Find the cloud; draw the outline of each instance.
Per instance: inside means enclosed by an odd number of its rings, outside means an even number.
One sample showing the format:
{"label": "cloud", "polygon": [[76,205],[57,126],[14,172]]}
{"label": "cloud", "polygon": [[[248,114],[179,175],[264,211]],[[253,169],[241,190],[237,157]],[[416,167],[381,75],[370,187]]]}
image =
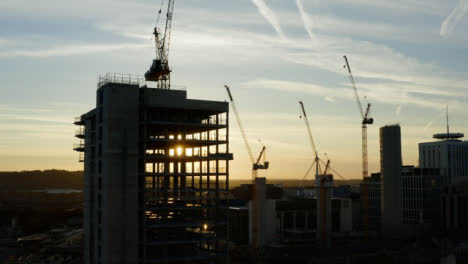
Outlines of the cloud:
{"label": "cloud", "polygon": [[349,88],[330,88],[319,85],[309,83],[281,80],[259,79],[242,83],[241,85],[248,87],[266,89],[271,89],[288,92],[295,92],[311,94],[322,96],[327,100],[333,100],[332,97],[345,98],[352,98],[352,90]]}
{"label": "cloud", "polygon": [[468,10],[468,0],[459,0],[459,4],[452,11],[449,15],[443,22],[441,25],[440,30],[440,35],[443,37],[448,37],[453,31],[456,26],[461,20],[464,16],[465,14]]}
{"label": "cloud", "polygon": [[433,119],[426,123],[423,129],[425,131],[431,127],[436,120],[438,120],[445,114],[444,111],[440,111],[438,115],[436,115]]}
{"label": "cloud", "polygon": [[329,102],[333,103],[336,102],[336,99],[332,97],[328,96],[324,96],[326,97],[324,99]]}
{"label": "cloud", "polygon": [[98,53],[110,52],[127,49],[138,49],[152,46],[151,44],[133,43],[118,43],[116,44],[87,44],[77,45],[59,46],[49,47],[37,49],[13,49],[0,51],[0,57],[44,57],[65,56],[69,56],[89,54]]}
{"label": "cloud", "polygon": [[400,115],[402,107],[402,105],[401,104],[397,106],[395,110],[395,115],[398,116]]}
{"label": "cloud", "polygon": [[286,39],[286,38],[282,30],[278,20],[275,14],[272,9],[269,8],[263,0],[252,0],[252,1],[256,6],[257,7],[260,14],[269,22],[280,37],[282,39]]}
{"label": "cloud", "polygon": [[385,13],[392,12],[400,16],[403,13],[410,13],[430,15],[437,16],[442,16],[441,12],[445,9],[444,3],[447,1],[433,0],[397,0],[387,1],[365,0],[337,0],[331,2],[335,4],[342,6],[348,4],[348,5],[357,6],[362,8],[363,6],[368,10],[372,10],[376,12],[380,9],[385,11]]}
{"label": "cloud", "polygon": [[[374,83],[363,83],[359,85],[360,93],[362,96],[366,96],[370,102],[394,105],[399,106],[407,105],[419,106],[423,108],[440,109],[445,105],[446,101],[432,99],[415,95],[412,95],[405,91],[403,84],[402,86],[403,92],[395,89],[390,89],[396,84],[390,83],[386,84]],[[321,96],[326,100],[332,102],[336,98],[340,98],[350,100],[354,100],[353,92],[350,85],[346,83],[341,87],[336,87],[332,88],[310,83],[283,80],[265,79],[258,79],[242,83],[241,85],[252,88],[269,89],[277,90],[287,92],[292,92],[310,94]],[[458,111],[465,111],[466,109],[463,102],[452,101],[450,104]]]}
{"label": "cloud", "polygon": [[[301,0],[296,0],[296,5],[300,14],[305,28],[309,36],[312,40],[317,41],[317,38],[316,37],[312,30],[315,23],[313,21],[310,17],[305,11]],[[318,44],[317,42],[315,43]]]}

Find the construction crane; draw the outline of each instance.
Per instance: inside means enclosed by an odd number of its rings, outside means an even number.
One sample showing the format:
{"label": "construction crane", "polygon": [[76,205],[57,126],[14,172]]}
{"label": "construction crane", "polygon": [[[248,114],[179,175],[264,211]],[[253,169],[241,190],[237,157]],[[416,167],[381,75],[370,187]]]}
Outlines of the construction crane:
{"label": "construction crane", "polygon": [[348,70],[349,76],[353,89],[358,108],[360,112],[362,121],[361,123],[362,125],[362,176],[367,178],[368,174],[368,167],[367,146],[367,125],[373,124],[374,120],[370,116],[370,110],[371,104],[367,103],[366,111],[364,112],[359,96],[357,90],[353,76],[346,56],[343,56],[346,64],[345,66]]}
{"label": "construction crane", "polygon": [[318,191],[317,196],[317,237],[321,247],[326,247],[327,249],[330,245],[331,219],[331,188],[333,185],[333,176],[326,173],[330,167],[330,160],[329,158],[322,173],[320,165],[321,160],[318,156],[318,152],[315,145],[306,113],[303,102],[299,101],[306,126],[309,139],[315,158],[312,164],[307,171],[303,179],[305,179],[315,163],[316,172],[315,177],[316,186]]}
{"label": "construction crane", "polygon": [[[269,161],[265,161],[266,153],[266,147],[262,144],[263,145],[259,155],[258,155],[257,159],[255,159],[251,148],[246,136],[244,128],[241,121],[240,116],[238,112],[233,98],[230,89],[226,84],[225,87],[228,94],[230,102],[236,118],[240,131],[252,165],[252,182],[254,185],[255,177],[256,179],[258,172],[256,172],[260,169],[268,169],[269,165]],[[261,163],[262,159],[263,156],[263,163]]]}
{"label": "construction crane", "polygon": [[[331,161],[328,157],[326,153],[324,154],[327,158],[327,162],[325,162],[319,157],[311,131],[310,125],[305,110],[304,105],[302,101],[299,101],[301,108],[302,113],[301,118],[303,117],[305,122],[309,139],[310,144],[315,156],[314,160],[306,172],[300,184],[299,188],[299,192],[303,194],[303,191],[305,180],[314,166],[315,164],[316,166],[316,175],[323,175],[327,174],[330,170],[340,178],[344,180],[345,179],[340,173],[333,169],[330,165]],[[325,166],[323,172],[322,172],[320,163],[321,163]]]}
{"label": "construction crane", "polygon": [[312,168],[315,163],[316,167],[316,175],[319,175],[319,171],[321,175],[321,171],[318,154],[313,137],[311,131],[310,127],[305,110],[304,106],[302,101],[299,101],[299,103],[301,107],[302,113],[306,126],[309,138],[309,141],[310,143],[315,156],[314,160],[312,164],[306,173],[305,177],[307,176],[309,172]]}
{"label": "construction crane", "polygon": [[326,153],[323,154],[327,157],[327,161],[324,169],[323,174],[327,174],[330,168],[330,163],[331,161],[328,157]]}
{"label": "construction crane", "polygon": [[[157,88],[170,89],[170,75],[171,71],[170,69],[168,60],[169,56],[169,52],[171,32],[171,28],[173,15],[174,5],[174,0],[169,0],[167,5],[166,20],[165,27],[163,32],[156,25],[153,32],[155,39],[156,54],[156,58],[154,59],[150,68],[145,74],[146,81],[152,81],[157,83]],[[158,12],[161,13],[161,8]]]}
{"label": "construction crane", "polygon": [[367,238],[368,234],[368,203],[367,184],[365,184],[368,176],[368,162],[367,139],[367,125],[373,124],[374,120],[370,116],[370,110],[371,104],[367,102],[367,106],[365,112],[364,111],[360,100],[352,73],[346,56],[343,56],[346,64],[345,66],[348,70],[350,81],[353,87],[354,93],[359,110],[361,115],[362,135],[362,174],[363,180],[362,199],[364,215],[363,218],[363,225]]}
{"label": "construction crane", "polygon": [[[257,207],[257,200],[255,179],[257,178],[258,170],[261,169],[269,169],[269,162],[265,160],[266,158],[266,149],[265,145],[263,145],[259,155],[258,155],[257,159],[255,159],[244,129],[236,106],[229,87],[225,85],[226,90],[228,94],[230,102],[236,118],[240,131],[252,165],[252,227],[252,243],[254,252],[256,251],[257,245],[257,220],[259,217]],[[261,162],[263,156],[263,164]]]}

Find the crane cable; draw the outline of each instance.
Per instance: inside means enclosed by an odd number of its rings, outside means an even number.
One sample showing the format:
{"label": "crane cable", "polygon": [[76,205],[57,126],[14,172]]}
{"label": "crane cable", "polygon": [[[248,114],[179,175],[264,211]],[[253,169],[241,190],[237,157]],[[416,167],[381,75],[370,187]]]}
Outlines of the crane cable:
{"label": "crane cable", "polygon": [[163,3],[164,5],[164,0],[161,0],[161,4],[158,14],[156,22],[156,26],[158,25],[162,11]]}

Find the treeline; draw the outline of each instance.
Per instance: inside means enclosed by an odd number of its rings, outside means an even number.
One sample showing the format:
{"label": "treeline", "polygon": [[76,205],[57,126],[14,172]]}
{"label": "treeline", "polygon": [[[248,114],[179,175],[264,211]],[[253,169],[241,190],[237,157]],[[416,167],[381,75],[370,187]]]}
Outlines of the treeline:
{"label": "treeline", "polygon": [[83,171],[50,170],[46,170],[42,171],[38,170],[32,171],[6,172],[0,172],[0,191],[25,191],[32,190],[55,189],[83,189]]}

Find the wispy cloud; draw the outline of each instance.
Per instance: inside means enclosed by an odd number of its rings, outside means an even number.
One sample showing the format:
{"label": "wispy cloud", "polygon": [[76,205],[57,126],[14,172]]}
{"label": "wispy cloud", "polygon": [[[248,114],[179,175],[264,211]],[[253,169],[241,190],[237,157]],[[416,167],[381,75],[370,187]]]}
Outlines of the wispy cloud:
{"label": "wispy cloud", "polygon": [[459,4],[452,11],[449,15],[443,22],[441,25],[440,30],[440,35],[443,37],[448,37],[452,32],[468,10],[468,0],[459,0]]}
{"label": "wispy cloud", "polygon": [[398,116],[399,116],[401,112],[402,106],[400,103],[396,108],[395,111],[395,115]]}
{"label": "wispy cloud", "polygon": [[423,129],[425,131],[429,129],[433,124],[434,122],[438,120],[444,115],[444,111],[440,111],[438,115],[436,115],[433,119],[426,123]]}
{"label": "wispy cloud", "polygon": [[280,37],[282,39],[286,39],[286,38],[278,20],[277,17],[272,9],[268,7],[266,3],[262,0],[252,0],[261,15],[269,22]]}
{"label": "wispy cloud", "polygon": [[324,96],[326,97],[324,99],[329,102],[333,103],[336,102],[336,99],[332,97],[328,96]]}
{"label": "wispy cloud", "polygon": [[310,94],[322,96],[325,100],[329,101],[333,101],[335,97],[340,98],[352,98],[352,90],[348,88],[330,88],[310,83],[281,80],[257,79],[259,80],[255,80],[242,83],[243,86],[255,88],[267,89],[271,89],[288,92],[294,92]]}
{"label": "wispy cloud", "polygon": [[110,52],[127,49],[138,49],[148,47],[152,44],[132,43],[119,43],[117,44],[90,44],[76,45],[56,46],[38,49],[9,49],[0,51],[0,57],[43,57],[64,56],[68,56],[88,54]]}
{"label": "wispy cloud", "polygon": [[296,0],[296,5],[300,14],[305,28],[309,36],[315,43],[317,46],[317,39],[314,33],[313,32],[314,22],[311,18],[306,12],[302,3],[302,0]]}
{"label": "wispy cloud", "polygon": [[[403,89],[402,91],[390,88],[395,84],[363,83],[360,84],[361,94],[365,95],[371,102],[377,102],[385,104],[396,105],[397,107],[395,112],[398,116],[401,107],[405,105],[410,105],[433,109],[440,109],[445,105],[445,101],[432,99],[425,97],[409,94],[402,85]],[[325,101],[334,102],[338,98],[349,100],[354,100],[351,87],[347,83],[340,87],[331,88],[311,83],[282,80],[262,79],[255,80],[242,83],[242,85],[251,88],[270,89],[287,92],[291,92],[318,95],[323,97]],[[467,110],[463,106],[463,102],[459,102],[452,100],[453,109],[459,112]]]}

